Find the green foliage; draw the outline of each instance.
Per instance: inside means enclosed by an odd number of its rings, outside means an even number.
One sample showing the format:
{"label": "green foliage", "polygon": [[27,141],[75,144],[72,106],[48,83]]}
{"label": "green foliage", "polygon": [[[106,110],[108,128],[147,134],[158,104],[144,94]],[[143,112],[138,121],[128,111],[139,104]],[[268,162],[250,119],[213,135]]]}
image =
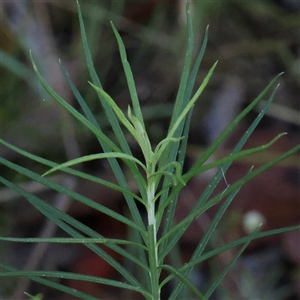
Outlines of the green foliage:
{"label": "green foliage", "polygon": [[[122,277],[122,281],[66,272],[20,271],[1,263],[1,276],[23,276],[82,299],[97,299],[53,281],[47,278],[61,278],[87,281],[135,291],[141,294],[147,299],[160,299],[161,288],[175,277],[179,281],[168,299],[179,299],[184,287],[188,287],[199,299],[208,299],[250,242],[255,239],[300,228],[297,226],[259,233],[258,228],[248,236],[214,250],[204,252],[214,230],[233,199],[242,186],[256,176],[296,152],[300,150],[300,145],[262,166],[249,172],[217,195],[210,197],[232,162],[245,156],[265,150],[283,135],[279,135],[265,145],[247,150],[240,150],[264,115],[274,97],[277,87],[273,90],[264,107],[237,144],[229,156],[210,163],[205,164],[223,142],[239,123],[267,94],[272,88],[280,75],[276,76],[254,101],[249,104],[227,127],[215,141],[202,155],[190,170],[183,174],[182,169],[185,156],[190,122],[194,105],[208,83],[218,63],[213,65],[200,86],[192,97],[196,77],[206,47],[208,30],[206,31],[202,46],[194,64],[192,60],[194,38],[191,19],[187,8],[188,32],[188,47],[180,83],[167,136],[154,148],[148,136],[131,69],[127,60],[125,48],[121,37],[112,23],[112,28],[116,37],[132,102],[132,109],[129,105],[126,115],[103,89],[94,67],[88,46],[81,12],[78,4],[80,27],[87,67],[91,77],[90,85],[95,90],[116,138],[117,143],[113,141],[103,132],[89,108],[62,65],[62,71],[84,114],[76,110],[57,94],[47,83],[38,70],[32,57],[34,71],[47,92],[84,127],[96,136],[104,152],[74,159],[62,164],[58,164],[17,148],[1,139],[1,143],[27,158],[49,168],[47,172],[41,175],[0,157],[1,164],[23,175],[96,210],[128,226],[134,233],[134,240],[129,240],[106,238],[71,216],[46,203],[41,199],[1,176],[0,182],[23,196],[43,214],[70,235],[70,238],[1,238],[2,241],[23,242],[42,242],[83,244],[110,264]],[[62,171],[87,180],[109,187],[122,193],[130,212],[130,217],[122,215],[82,195],[48,179],[47,175],[55,171]],[[192,222],[211,207],[221,202],[225,199],[206,232],[201,239],[190,261],[179,269],[167,263],[167,258],[173,250],[186,230]],[[192,177],[217,166],[218,171],[185,219],[174,225],[174,215],[179,193]],[[211,257],[237,246],[241,246],[236,255],[206,291],[199,291],[188,276],[194,267]],[[71,168],[74,165],[97,159],[107,159],[119,183],[115,184]],[[139,270],[139,277],[132,273],[97,245],[103,244],[133,263]],[[139,197],[130,190],[119,160],[126,164],[139,190]],[[125,136],[127,130],[139,146],[143,156],[143,161],[133,156]],[[137,206],[137,200],[145,207],[147,214],[146,225]],[[169,273],[168,277],[161,281],[160,275],[163,269]],[[40,299],[39,295],[30,299]],[[134,254],[128,249],[134,249]]]}

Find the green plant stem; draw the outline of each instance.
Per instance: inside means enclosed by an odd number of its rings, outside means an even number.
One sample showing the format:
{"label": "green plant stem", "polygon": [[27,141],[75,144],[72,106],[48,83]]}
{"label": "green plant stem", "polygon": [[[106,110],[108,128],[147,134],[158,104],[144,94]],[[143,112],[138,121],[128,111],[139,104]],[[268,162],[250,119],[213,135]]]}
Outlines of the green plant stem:
{"label": "green plant stem", "polygon": [[149,239],[148,248],[149,263],[150,271],[151,290],[152,298],[154,300],[160,300],[160,294],[159,275],[158,260],[157,245],[156,238],[157,240],[156,231],[156,230],[153,224],[152,224],[148,226]]}
{"label": "green plant stem", "polygon": [[157,221],[155,217],[155,202],[156,180],[156,176],[151,176],[155,172],[155,168],[152,163],[148,163],[148,169],[149,171],[147,175],[148,179],[147,193],[147,197],[148,211],[147,210],[148,218],[148,238],[149,236],[148,245],[148,254],[149,260],[150,276],[152,295],[152,300],[159,300],[160,298],[159,273],[160,274],[159,264],[158,257],[157,232]]}

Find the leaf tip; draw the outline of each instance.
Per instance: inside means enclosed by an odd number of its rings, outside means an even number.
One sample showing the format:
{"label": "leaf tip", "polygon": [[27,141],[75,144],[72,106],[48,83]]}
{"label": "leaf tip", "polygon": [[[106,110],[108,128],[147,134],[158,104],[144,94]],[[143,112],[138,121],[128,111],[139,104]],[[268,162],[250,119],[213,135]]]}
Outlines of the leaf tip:
{"label": "leaf tip", "polygon": [[284,132],[280,134],[279,133],[279,137],[280,137],[284,136],[288,134],[288,132]]}
{"label": "leaf tip", "polygon": [[117,32],[117,30],[112,20],[110,22],[112,28],[114,32]]}
{"label": "leaf tip", "polygon": [[87,82],[91,85],[89,86],[93,87],[95,89],[99,88],[90,81]]}

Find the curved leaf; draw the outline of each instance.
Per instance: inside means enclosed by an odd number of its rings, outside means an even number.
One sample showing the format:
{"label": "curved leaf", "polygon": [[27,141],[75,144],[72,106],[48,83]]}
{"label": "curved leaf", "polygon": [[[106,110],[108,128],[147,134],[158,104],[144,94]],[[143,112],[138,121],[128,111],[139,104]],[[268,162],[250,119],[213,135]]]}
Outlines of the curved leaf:
{"label": "curved leaf", "polygon": [[67,167],[68,167],[85,162],[94,160],[99,159],[115,158],[119,158],[125,161],[126,162],[127,160],[136,162],[138,164],[146,171],[147,171],[146,166],[140,161],[132,156],[123,153],[107,152],[108,153],[93,154],[80,157],[61,164],[60,164],[53,168],[43,174],[43,176],[49,175],[49,174],[55,172],[53,171],[61,170]]}

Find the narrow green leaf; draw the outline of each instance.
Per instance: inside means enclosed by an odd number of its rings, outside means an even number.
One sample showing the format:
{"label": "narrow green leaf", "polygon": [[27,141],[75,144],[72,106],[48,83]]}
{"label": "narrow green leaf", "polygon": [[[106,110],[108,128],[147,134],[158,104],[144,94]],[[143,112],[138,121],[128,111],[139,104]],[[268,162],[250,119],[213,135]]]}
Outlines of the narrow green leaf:
{"label": "narrow green leaf", "polygon": [[125,162],[130,161],[136,162],[138,164],[145,170],[146,173],[147,169],[146,166],[140,161],[132,156],[123,153],[105,152],[107,153],[94,154],[83,156],[80,157],[66,162],[58,165],[55,167],[44,173],[43,176],[45,176],[58,170],[62,170],[67,167],[68,167],[85,162],[100,159],[115,158],[119,158],[125,161]]}
{"label": "narrow green leaf", "polygon": [[49,238],[18,238],[4,237],[0,237],[0,240],[8,242],[30,243],[52,243],[73,244],[109,244],[107,243],[125,245],[142,248],[142,249],[147,250],[147,249],[144,245],[132,242],[127,240],[117,239],[107,238],[103,237],[99,238]]}
{"label": "narrow green leaf", "polygon": [[87,38],[85,30],[85,26],[83,20],[83,18],[79,2],[78,0],[76,1],[77,5],[78,15],[80,27],[80,32],[82,40],[82,43],[84,51],[84,56],[86,59],[87,66],[94,84],[101,86],[101,84],[95,69],[93,63],[92,57],[90,52],[87,40]]}
{"label": "narrow green leaf", "polygon": [[111,21],[111,25],[117,41],[121,58],[129,90],[134,112],[136,116],[144,128],[145,128],[144,122],[139,102],[135,84],[133,75],[131,69],[131,68],[127,60],[126,50],[121,37],[117,30],[112,22]]}
{"label": "narrow green leaf", "polygon": [[211,169],[217,167],[224,165],[226,163],[235,161],[247,156],[261,152],[267,149],[273,145],[278,139],[287,134],[288,133],[282,133],[278,135],[268,143],[264,145],[249,149],[244,150],[234,154],[230,154],[230,155],[223,158],[207,164],[203,165],[196,171],[196,170],[197,169],[193,170],[193,173],[188,175],[188,176],[185,174],[184,178],[186,181],[186,177],[193,176],[192,177],[196,175]]}
{"label": "narrow green leaf", "polygon": [[176,98],[173,112],[172,117],[170,124],[169,131],[172,128],[174,123],[176,122],[184,107],[185,106],[183,102],[184,100],[184,96],[186,92],[186,88],[188,83],[189,75],[192,62],[193,48],[194,44],[194,40],[193,27],[188,5],[186,8],[187,24],[188,47],[187,50],[184,64],[180,81],[179,87]]}

